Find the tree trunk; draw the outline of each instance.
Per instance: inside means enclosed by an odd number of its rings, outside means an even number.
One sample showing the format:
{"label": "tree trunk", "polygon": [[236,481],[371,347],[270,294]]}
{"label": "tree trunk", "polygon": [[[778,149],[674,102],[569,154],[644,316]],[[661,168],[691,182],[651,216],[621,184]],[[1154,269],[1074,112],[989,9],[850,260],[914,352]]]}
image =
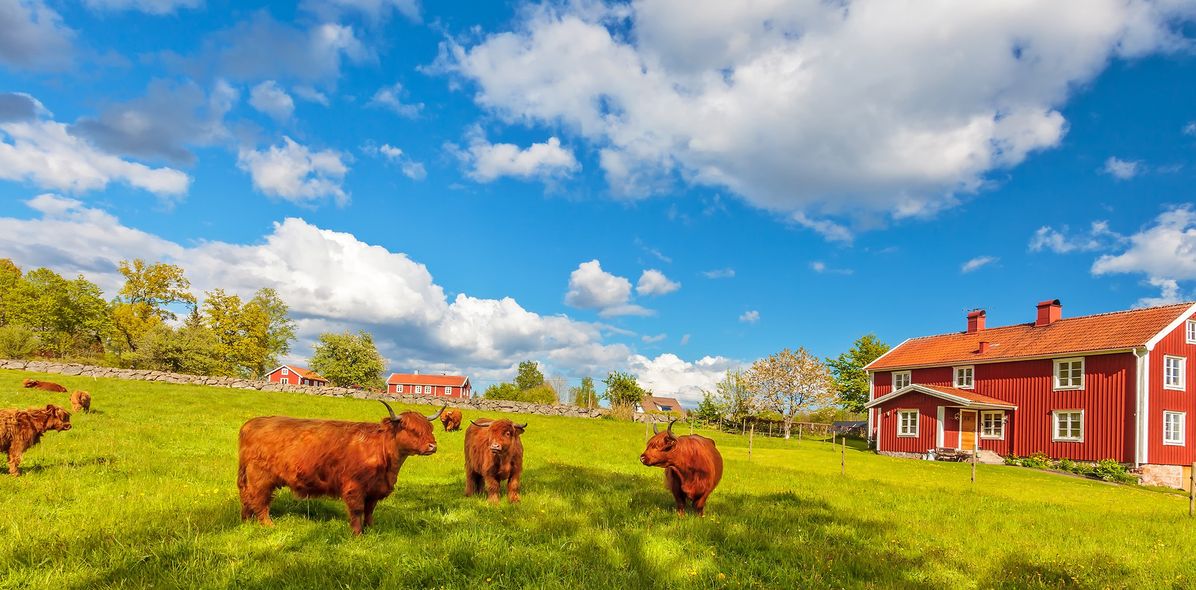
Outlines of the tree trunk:
{"label": "tree trunk", "polygon": [[783,422],[783,428],[784,440],[790,440],[791,431],[792,419],[786,418]]}

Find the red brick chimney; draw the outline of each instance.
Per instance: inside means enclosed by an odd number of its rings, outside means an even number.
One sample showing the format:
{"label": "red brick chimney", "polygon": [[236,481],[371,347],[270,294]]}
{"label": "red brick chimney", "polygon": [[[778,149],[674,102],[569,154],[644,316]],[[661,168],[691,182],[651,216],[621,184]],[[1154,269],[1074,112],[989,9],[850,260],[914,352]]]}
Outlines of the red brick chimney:
{"label": "red brick chimney", "polygon": [[1037,318],[1035,324],[1036,327],[1047,326],[1061,319],[1061,302],[1057,299],[1043,301],[1037,304]]}
{"label": "red brick chimney", "polygon": [[982,310],[975,310],[967,314],[967,333],[976,333],[985,330],[986,316],[986,311]]}

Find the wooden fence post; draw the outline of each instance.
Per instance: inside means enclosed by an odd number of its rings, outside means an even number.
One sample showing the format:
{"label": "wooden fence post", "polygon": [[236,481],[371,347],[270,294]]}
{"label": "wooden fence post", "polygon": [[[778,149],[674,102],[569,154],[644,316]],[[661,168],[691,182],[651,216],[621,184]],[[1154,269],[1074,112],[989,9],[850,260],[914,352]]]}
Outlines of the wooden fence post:
{"label": "wooden fence post", "polygon": [[1196,462],[1193,462],[1190,473],[1189,488],[1189,517],[1196,516]]}
{"label": "wooden fence post", "polygon": [[803,437],[803,425],[799,423],[799,433],[798,431],[799,437],[799,441],[801,441]]}
{"label": "wooden fence post", "polygon": [[690,422],[689,423],[689,434],[693,436],[694,430],[694,419],[691,418]]}
{"label": "wooden fence post", "polygon": [[651,439],[651,428],[648,416],[645,416],[644,422],[645,426],[645,442]]}
{"label": "wooden fence post", "polygon": [[773,429],[773,424],[770,420],[769,425],[769,433],[768,435],[771,439],[772,435]]}
{"label": "wooden fence post", "polygon": [[841,447],[841,476],[845,476],[845,454],[846,442],[845,437],[840,437],[842,446]]}
{"label": "wooden fence post", "polygon": [[752,453],[755,425],[753,422],[749,436],[749,441],[748,458],[750,461]]}
{"label": "wooden fence post", "polygon": [[976,478],[976,466],[978,455],[978,442],[974,444],[974,448],[971,463],[971,482],[975,484]]}

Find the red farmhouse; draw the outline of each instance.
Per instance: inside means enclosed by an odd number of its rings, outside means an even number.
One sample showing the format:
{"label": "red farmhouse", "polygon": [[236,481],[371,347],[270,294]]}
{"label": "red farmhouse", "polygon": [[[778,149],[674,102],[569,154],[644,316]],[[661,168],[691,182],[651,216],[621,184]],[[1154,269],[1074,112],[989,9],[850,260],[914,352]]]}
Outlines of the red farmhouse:
{"label": "red farmhouse", "polygon": [[1109,458],[1141,468],[1146,481],[1181,487],[1185,466],[1196,460],[1196,445],[1186,437],[1196,418],[1192,358],[1196,353],[1196,305],[1189,303],[1063,319],[1059,300],[1038,303],[1036,322],[987,329],[983,309],[967,315],[967,331],[908,339],[866,367],[870,379],[869,436],[880,453],[908,456],[924,455],[936,448],[989,451],[1001,455],[1029,455],[1040,452],[1054,458],[1093,461]]}
{"label": "red farmhouse", "polygon": [[471,397],[471,387],[468,377],[452,375],[437,375],[405,374],[393,373],[387,379],[387,392],[394,394],[411,394],[432,395],[446,397],[463,398],[467,399]]}
{"label": "red farmhouse", "polygon": [[266,380],[276,383],[321,386],[327,385],[327,379],[314,372],[309,369],[293,365],[282,365],[265,375]]}

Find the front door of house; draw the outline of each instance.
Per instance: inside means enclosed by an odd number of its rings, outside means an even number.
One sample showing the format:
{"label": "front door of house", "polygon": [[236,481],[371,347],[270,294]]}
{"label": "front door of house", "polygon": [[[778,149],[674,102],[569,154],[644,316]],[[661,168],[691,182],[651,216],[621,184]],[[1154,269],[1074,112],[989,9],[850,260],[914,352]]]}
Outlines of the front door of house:
{"label": "front door of house", "polygon": [[974,450],[976,443],[976,437],[977,415],[976,411],[963,410],[960,414],[960,450]]}

